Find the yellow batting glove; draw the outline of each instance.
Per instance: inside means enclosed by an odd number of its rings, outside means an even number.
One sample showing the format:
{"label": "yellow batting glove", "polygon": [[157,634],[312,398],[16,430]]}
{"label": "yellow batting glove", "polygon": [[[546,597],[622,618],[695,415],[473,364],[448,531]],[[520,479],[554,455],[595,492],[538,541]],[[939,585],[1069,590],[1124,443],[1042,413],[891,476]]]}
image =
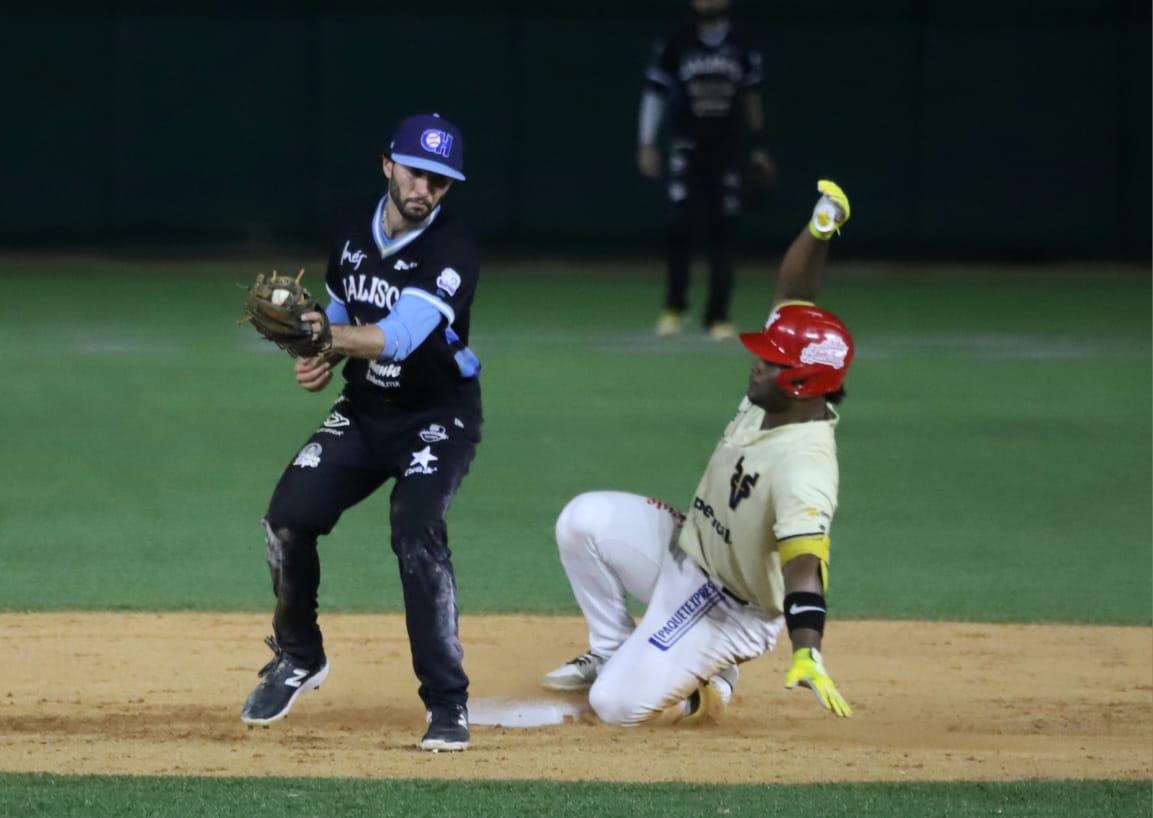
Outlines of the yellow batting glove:
{"label": "yellow batting glove", "polygon": [[838,233],[841,226],[849,220],[851,211],[849,201],[843,190],[834,182],[830,180],[820,180],[818,184],[818,191],[822,194],[814,210],[809,227],[810,233],[816,238],[824,241],[830,239],[834,233]]}
{"label": "yellow batting glove", "polygon": [[794,689],[799,685],[811,689],[825,708],[833,712],[836,716],[848,718],[852,716],[852,709],[839,692],[831,678],[825,670],[819,650],[815,648],[802,648],[794,651],[792,665],[786,676],[786,689]]}

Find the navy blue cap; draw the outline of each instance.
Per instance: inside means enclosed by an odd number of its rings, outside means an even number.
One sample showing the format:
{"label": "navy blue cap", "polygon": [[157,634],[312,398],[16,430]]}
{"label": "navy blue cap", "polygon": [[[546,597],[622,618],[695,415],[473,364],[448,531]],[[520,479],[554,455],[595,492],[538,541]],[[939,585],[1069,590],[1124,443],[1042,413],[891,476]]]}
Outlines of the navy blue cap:
{"label": "navy blue cap", "polygon": [[463,140],[459,127],[437,114],[417,114],[404,119],[398,126],[391,141],[389,151],[392,161],[407,166],[441,174],[456,180],[466,180],[463,171]]}

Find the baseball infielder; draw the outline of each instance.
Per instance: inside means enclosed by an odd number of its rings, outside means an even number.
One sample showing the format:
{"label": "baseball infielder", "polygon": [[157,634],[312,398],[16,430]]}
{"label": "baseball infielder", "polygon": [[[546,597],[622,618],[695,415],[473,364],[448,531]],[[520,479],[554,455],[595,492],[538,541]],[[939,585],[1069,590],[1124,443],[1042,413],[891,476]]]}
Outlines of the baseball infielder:
{"label": "baseball infielder", "polygon": [[[472,304],[479,278],[478,252],[470,230],[441,205],[454,181],[463,181],[463,138],[459,127],[438,115],[417,114],[401,121],[381,162],[388,191],[339,232],[330,256],[326,280],[333,352],[348,359],[343,369],[344,386],[328,417],[284,469],[266,513],[267,558],[277,602],[273,620],[275,636],[266,641],[275,656],[260,672],[261,680],[243,705],[241,717],[248,724],[267,725],[285,717],[299,696],[319,686],[328,677],[329,665],[318,618],[320,571],[318,539],[331,533],[344,512],[392,482],[389,509],[391,543],[400,571],[413,666],[429,724],[419,746],[429,751],[462,750],[469,746],[468,685],[458,627],[458,604],[445,515],[477,452],[483,420],[479,362],[468,346]],[[296,359],[295,379],[306,391],[321,392],[333,378],[334,360],[325,356]],[[302,318],[318,327],[322,315],[306,312]]]}
{"label": "baseball infielder", "polygon": [[[806,686],[835,716],[849,717],[852,712],[825,669],[820,650],[826,615],[830,528],[837,504],[838,472],[834,434],[843,381],[855,349],[849,333],[838,317],[813,305],[828,252],[828,241],[850,217],[849,200],[835,183],[823,180],[812,220],[790,246],[779,272],[773,307],[763,331],[739,336],[757,359],[751,370],[747,393],[715,449],[686,514],[657,501],[632,494],[605,491],[582,494],[566,505],[555,526],[562,563],[590,630],[590,650],[544,676],[542,684],[552,690],[589,690],[590,705],[603,721],[623,725],[694,720],[717,715],[729,702],[737,677],[737,665],[772,650],[783,627],[787,629],[795,651],[785,687]],[[626,609],[626,591],[648,605],[636,626]]]}

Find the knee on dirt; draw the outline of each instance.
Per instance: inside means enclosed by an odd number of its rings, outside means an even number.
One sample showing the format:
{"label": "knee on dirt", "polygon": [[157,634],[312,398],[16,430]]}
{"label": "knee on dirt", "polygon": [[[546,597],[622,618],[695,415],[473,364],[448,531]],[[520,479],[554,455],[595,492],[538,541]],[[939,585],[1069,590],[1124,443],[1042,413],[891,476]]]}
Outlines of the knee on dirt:
{"label": "knee on dirt", "polygon": [[592,709],[601,721],[610,724],[624,726],[635,726],[660,717],[662,711],[655,711],[629,695],[630,691],[628,685],[612,682],[611,676],[606,680],[602,675],[589,690],[589,702]]}

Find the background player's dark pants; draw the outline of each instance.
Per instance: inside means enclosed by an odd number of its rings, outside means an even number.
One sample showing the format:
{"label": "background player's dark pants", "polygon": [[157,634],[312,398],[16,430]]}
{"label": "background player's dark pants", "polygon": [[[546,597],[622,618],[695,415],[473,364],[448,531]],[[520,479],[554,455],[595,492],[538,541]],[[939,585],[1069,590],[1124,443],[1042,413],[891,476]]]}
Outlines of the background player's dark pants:
{"label": "background player's dark pants", "polygon": [[683,313],[688,307],[688,293],[694,229],[699,224],[703,224],[709,267],[708,301],[704,316],[705,326],[729,320],[729,308],[732,292],[737,218],[739,214],[739,174],[725,164],[703,159],[688,151],[674,151],[670,157],[669,185],[670,209],[667,238],[668,285],[665,303],[667,309]]}
{"label": "background player's dark pants", "polygon": [[446,407],[416,413],[395,411],[386,415],[359,413],[347,402],[340,402],[328,422],[309,441],[285,471],[276,488],[267,514],[268,558],[277,604],[273,625],[280,648],[303,665],[316,665],[325,661],[322,635],[317,623],[317,594],[320,576],[317,537],[330,532],[344,511],[370,495],[387,479],[395,478],[390,504],[391,542],[400,570],[413,665],[425,704],[465,704],[469,682],[462,666],[463,651],[459,639],[455,581],[444,518],[453,497],[468,470],[479,441],[480,410]]}

